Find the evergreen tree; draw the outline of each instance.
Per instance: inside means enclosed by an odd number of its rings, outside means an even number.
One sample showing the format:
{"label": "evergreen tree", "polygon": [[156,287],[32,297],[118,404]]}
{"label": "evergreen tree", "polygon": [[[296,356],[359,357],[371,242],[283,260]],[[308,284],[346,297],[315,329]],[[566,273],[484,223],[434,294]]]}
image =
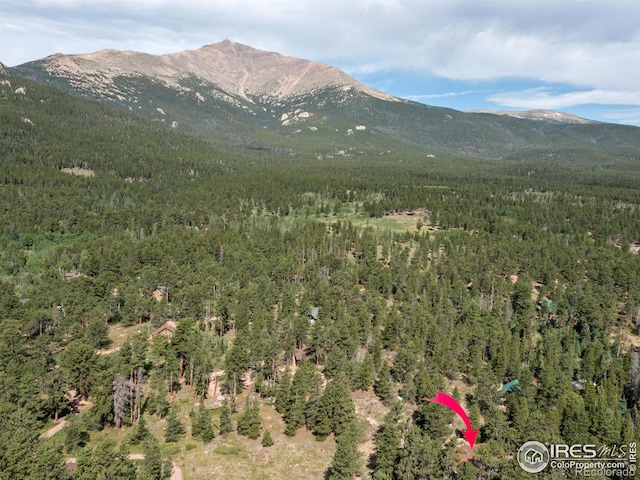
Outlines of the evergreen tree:
{"label": "evergreen tree", "polygon": [[381,366],[378,373],[378,377],[374,384],[374,391],[385,405],[390,405],[395,397],[395,393],[393,390],[393,385],[390,368],[385,361]]}
{"label": "evergreen tree", "polygon": [[316,371],[312,377],[311,381],[312,385],[310,390],[311,392],[305,407],[305,423],[310,430],[314,430],[316,423],[319,419],[318,413],[319,409],[320,401],[323,391],[323,378],[322,374]]}
{"label": "evergreen tree", "polygon": [[142,416],[137,424],[135,425],[128,438],[128,443],[132,445],[137,445],[145,441],[151,434],[147,426],[146,421],[144,416]]}
{"label": "evergreen tree", "polygon": [[209,410],[204,405],[203,399],[201,401],[197,411],[192,411],[192,437],[199,438],[206,443],[210,442],[215,436]]}
{"label": "evergreen tree", "polygon": [[194,328],[194,320],[191,318],[183,318],[178,324],[171,338],[171,346],[176,356],[179,360],[179,376],[182,378],[184,371],[185,360],[189,352],[193,351],[196,340],[195,338],[196,332]]}
{"label": "evergreen tree", "polygon": [[261,426],[259,408],[257,404],[248,406],[241,412],[237,420],[237,433],[240,435],[246,436],[252,439],[257,439],[260,435]]}
{"label": "evergreen tree", "polygon": [[165,393],[158,394],[156,398],[155,407],[155,412],[160,418],[164,418],[170,411],[171,405],[168,398],[167,398]]}
{"label": "evergreen tree", "polygon": [[137,479],[136,467],[129,458],[129,454],[127,449],[123,444],[117,449],[115,440],[108,438],[103,438],[96,443],[93,447],[88,446],[78,455],[77,469],[74,475],[74,479],[84,480],[103,479],[112,479],[133,480]]}
{"label": "evergreen tree", "polygon": [[36,452],[35,458],[31,464],[30,473],[29,478],[44,480],[67,480],[69,477],[67,472],[64,468],[65,460],[61,450],[61,446],[57,444],[51,439],[47,439],[39,442]]}
{"label": "evergreen tree", "polygon": [[94,380],[94,372],[99,371],[98,366],[98,359],[94,347],[85,343],[73,343],[67,348],[62,356],[62,366],[67,375],[68,381],[82,393],[84,399],[88,400],[89,392]]}
{"label": "evergreen tree", "polygon": [[584,402],[581,396],[574,392],[571,393],[560,399],[559,406],[562,415],[561,420],[560,431],[564,440],[569,444],[588,443],[590,436],[588,431],[591,422],[588,414],[585,408]]}
{"label": "evergreen tree", "polygon": [[45,387],[46,403],[48,409],[54,413],[54,421],[58,422],[61,411],[69,404],[68,399],[66,396],[66,386],[63,380],[62,375],[58,369],[51,376]]}
{"label": "evergreen tree", "polygon": [[70,453],[77,449],[85,446],[90,441],[90,436],[82,417],[76,414],[67,424],[63,430],[63,439],[66,451]]}
{"label": "evergreen tree", "polygon": [[231,412],[226,399],[225,399],[222,404],[220,411],[219,425],[219,429],[220,435],[226,436],[227,434],[232,432],[234,428],[232,419]]}
{"label": "evergreen tree", "polygon": [[374,359],[372,355],[367,352],[363,361],[360,365],[357,381],[357,388],[361,390],[365,391],[369,389],[373,383],[375,376],[375,370]]}
{"label": "evergreen tree", "polygon": [[271,435],[269,431],[270,430],[266,430],[263,435],[262,440],[262,446],[264,447],[268,447],[273,445],[274,443]]}
{"label": "evergreen tree", "polygon": [[165,428],[165,441],[169,443],[178,441],[186,432],[186,430],[183,424],[178,418],[176,413],[175,408],[172,408],[169,413],[167,417],[167,424]]}
{"label": "evergreen tree", "polygon": [[427,442],[418,426],[412,424],[408,428],[405,435],[402,449],[400,450],[398,460],[395,471],[396,478],[411,480],[418,480],[428,478],[440,478],[438,477],[430,477],[430,472],[429,463],[434,462],[438,455],[438,452],[431,452],[428,447]]}
{"label": "evergreen tree", "polygon": [[470,462],[463,462],[458,468],[458,474],[456,477],[457,480],[475,480],[482,477],[479,476],[479,469]]}
{"label": "evergreen tree", "polygon": [[374,440],[376,447],[373,463],[374,470],[373,477],[376,480],[394,480],[394,471],[398,460],[400,444],[402,439],[402,435],[398,423],[402,410],[402,403],[396,402],[375,435]]}
{"label": "evergreen tree", "polygon": [[27,477],[33,453],[33,448],[37,441],[39,432],[36,420],[28,415],[28,410],[21,408],[14,408],[5,402],[0,401],[0,428],[2,428],[2,435],[0,435],[0,478],[23,478]]}
{"label": "evergreen tree", "polygon": [[136,466],[129,457],[129,452],[123,443],[118,450],[117,449],[110,468],[111,478],[121,480],[137,480],[138,476]]}
{"label": "evergreen tree", "polygon": [[156,438],[152,436],[143,443],[143,451],[145,458],[142,465],[138,479],[139,480],[163,480],[170,477],[172,469],[172,462],[162,454],[160,447]]}
{"label": "evergreen tree", "polygon": [[360,472],[361,468],[361,453],[358,449],[358,443],[361,435],[361,431],[356,422],[351,420],[344,428],[343,434],[338,437],[336,441],[336,449],[329,472],[328,480],[342,480],[353,479],[356,474]]}
{"label": "evergreen tree", "polygon": [[103,320],[95,317],[94,319],[90,320],[85,332],[85,342],[97,349],[102,348],[108,345],[110,341],[108,334],[108,330],[107,326]]}
{"label": "evergreen tree", "polygon": [[284,419],[286,426],[284,433],[288,436],[294,436],[298,428],[299,428],[305,424],[305,408],[306,404],[303,396],[296,393],[294,402],[288,406],[287,410],[284,415]]}
{"label": "evergreen tree", "polygon": [[355,417],[355,406],[352,399],[351,392],[344,378],[338,378],[328,383],[319,401],[317,416],[315,421],[314,432],[318,440],[324,440],[332,431],[336,436],[340,435]]}
{"label": "evergreen tree", "polygon": [[81,480],[91,480],[100,478],[103,474],[103,469],[101,465],[96,462],[93,453],[95,452],[90,448],[85,448],[77,455],[76,468],[74,475],[74,479]]}
{"label": "evergreen tree", "polygon": [[292,380],[292,377],[289,369],[286,368],[277,385],[274,404],[275,408],[278,413],[283,414],[286,412],[286,408],[289,402],[289,392]]}
{"label": "evergreen tree", "polygon": [[242,389],[242,378],[249,365],[248,346],[248,339],[243,335],[239,335],[235,337],[234,342],[230,349],[226,352],[224,365],[225,373],[225,377],[224,381],[226,387],[234,399],[238,391]]}

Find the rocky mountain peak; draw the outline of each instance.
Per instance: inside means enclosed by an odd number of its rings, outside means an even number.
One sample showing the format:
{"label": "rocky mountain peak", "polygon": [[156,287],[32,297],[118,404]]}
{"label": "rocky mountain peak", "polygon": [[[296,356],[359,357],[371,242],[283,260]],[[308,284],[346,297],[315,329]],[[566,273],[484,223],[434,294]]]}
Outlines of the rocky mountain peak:
{"label": "rocky mountain peak", "polygon": [[373,89],[357,81],[337,68],[320,63],[260,50],[227,40],[197,49],[162,55],[154,55],[132,51],[104,50],[88,54],[70,55],[55,54],[40,61],[49,73],[67,78],[76,83],[88,83],[89,89],[95,89],[98,81],[102,88],[109,88],[109,83],[119,76],[147,76],[171,86],[178,86],[178,79],[193,76],[214,84],[227,92],[249,100],[251,96],[261,96],[281,98],[308,93],[321,88],[332,87],[351,88],[383,100],[398,100],[392,96]]}

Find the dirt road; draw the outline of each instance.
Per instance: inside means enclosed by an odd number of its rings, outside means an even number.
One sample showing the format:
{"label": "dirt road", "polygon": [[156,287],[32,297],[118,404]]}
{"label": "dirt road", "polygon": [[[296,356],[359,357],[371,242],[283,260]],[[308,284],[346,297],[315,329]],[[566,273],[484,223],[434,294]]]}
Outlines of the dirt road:
{"label": "dirt road", "polygon": [[60,422],[45,432],[41,434],[39,438],[49,438],[51,437],[60,431],[65,426],[67,422],[66,419],[63,419],[59,421]]}

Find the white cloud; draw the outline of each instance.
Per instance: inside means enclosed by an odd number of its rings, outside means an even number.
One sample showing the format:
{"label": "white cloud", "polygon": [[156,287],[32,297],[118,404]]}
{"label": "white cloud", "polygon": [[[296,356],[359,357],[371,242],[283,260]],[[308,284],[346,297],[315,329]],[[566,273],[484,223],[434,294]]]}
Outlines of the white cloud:
{"label": "white cloud", "polygon": [[617,123],[621,123],[625,124],[630,125],[640,126],[640,108],[628,108],[624,109],[609,109],[601,111],[601,117],[606,120],[612,122]]}
{"label": "white cloud", "polygon": [[613,105],[640,105],[640,91],[611,91],[598,89],[555,94],[548,88],[534,88],[515,92],[509,92],[492,95],[487,99],[505,107],[527,109],[547,109],[552,110],[565,109],[572,106],[588,104]]}
{"label": "white cloud", "polygon": [[405,97],[406,99],[420,102],[425,101],[432,99],[454,97],[480,93],[476,91],[461,91],[459,92],[451,92],[436,94],[432,94],[410,95]]}

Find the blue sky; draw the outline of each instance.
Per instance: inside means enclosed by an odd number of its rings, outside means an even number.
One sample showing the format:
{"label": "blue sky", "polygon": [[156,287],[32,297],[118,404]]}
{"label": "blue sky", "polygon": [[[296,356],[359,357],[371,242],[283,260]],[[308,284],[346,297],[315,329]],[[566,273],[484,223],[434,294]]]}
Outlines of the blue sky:
{"label": "blue sky", "polygon": [[156,54],[179,52],[228,39],[258,48],[334,65],[374,88],[428,104],[464,110],[484,109],[505,110],[547,109],[568,112],[596,120],[640,126],[640,0],[254,0],[25,0],[3,0],[0,4],[0,62],[13,66],[55,53],[86,53],[108,48],[141,51]]}

